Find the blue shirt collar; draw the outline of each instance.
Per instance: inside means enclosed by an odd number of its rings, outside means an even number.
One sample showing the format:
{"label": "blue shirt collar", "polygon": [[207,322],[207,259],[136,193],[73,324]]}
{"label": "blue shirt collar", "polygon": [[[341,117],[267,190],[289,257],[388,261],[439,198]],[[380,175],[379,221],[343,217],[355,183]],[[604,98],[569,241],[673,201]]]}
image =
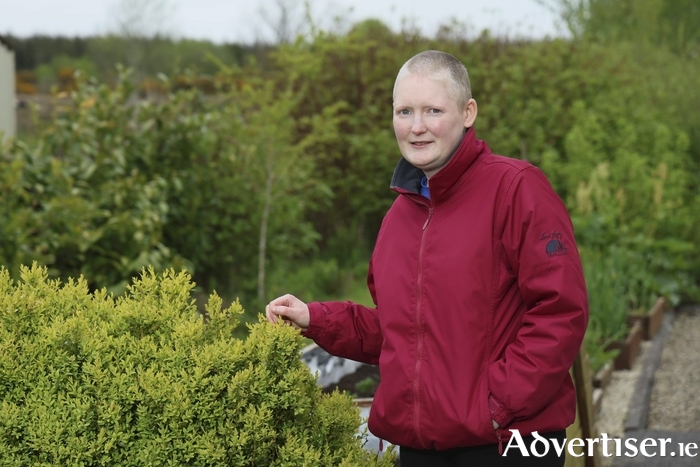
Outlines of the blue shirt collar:
{"label": "blue shirt collar", "polygon": [[421,181],[420,194],[428,199],[430,199],[430,192],[428,184],[428,180],[426,176],[421,177]]}

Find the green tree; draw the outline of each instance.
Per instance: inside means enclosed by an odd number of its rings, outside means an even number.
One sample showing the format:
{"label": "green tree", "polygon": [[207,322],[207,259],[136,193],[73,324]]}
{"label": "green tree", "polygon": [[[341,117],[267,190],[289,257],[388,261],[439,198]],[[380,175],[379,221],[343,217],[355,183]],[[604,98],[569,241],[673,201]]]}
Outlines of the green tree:
{"label": "green tree", "polygon": [[547,5],[559,12],[572,33],[614,41],[622,40],[647,41],[656,45],[663,45],[678,53],[697,58],[700,51],[700,6],[695,0],[540,0],[540,3]]}

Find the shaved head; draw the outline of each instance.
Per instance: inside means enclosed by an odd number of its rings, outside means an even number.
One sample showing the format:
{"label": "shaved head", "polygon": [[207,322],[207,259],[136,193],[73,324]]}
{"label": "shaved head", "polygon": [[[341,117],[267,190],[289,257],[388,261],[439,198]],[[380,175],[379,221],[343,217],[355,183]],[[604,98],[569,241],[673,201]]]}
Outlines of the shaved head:
{"label": "shaved head", "polygon": [[407,75],[416,75],[441,81],[447,86],[450,96],[456,100],[459,108],[464,108],[471,97],[471,88],[470,81],[467,70],[463,64],[455,57],[450,54],[441,51],[433,50],[428,50],[415,55],[406,62],[399,71],[395,82],[393,94],[395,98],[397,83]]}

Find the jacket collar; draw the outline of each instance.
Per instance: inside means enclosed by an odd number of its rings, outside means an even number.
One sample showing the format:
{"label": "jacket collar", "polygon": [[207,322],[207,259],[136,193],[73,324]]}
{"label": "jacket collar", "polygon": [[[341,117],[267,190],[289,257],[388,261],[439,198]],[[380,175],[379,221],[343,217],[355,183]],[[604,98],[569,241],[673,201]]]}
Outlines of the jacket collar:
{"label": "jacket collar", "polygon": [[[485,145],[482,141],[476,139],[474,127],[467,129],[461,142],[448,162],[442,169],[429,180],[431,200],[439,202],[462,176],[476,159],[483,150]],[[395,169],[391,183],[391,189],[404,194],[420,194],[420,180],[424,176],[424,172],[413,165],[402,157]]]}

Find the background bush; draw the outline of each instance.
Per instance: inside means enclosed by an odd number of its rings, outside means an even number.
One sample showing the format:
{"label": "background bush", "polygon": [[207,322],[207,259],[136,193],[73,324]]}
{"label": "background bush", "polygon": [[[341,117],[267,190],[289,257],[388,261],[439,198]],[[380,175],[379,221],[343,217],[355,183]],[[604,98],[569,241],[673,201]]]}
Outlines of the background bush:
{"label": "background bush", "polygon": [[[294,101],[288,93],[274,91],[269,83],[251,81],[212,101],[195,89],[177,91],[160,101],[132,101],[134,89],[125,78],[114,88],[94,82],[83,82],[66,109],[32,146],[17,140],[1,153],[0,183],[5,196],[0,221],[0,260],[16,278],[20,265],[36,261],[48,266],[52,276],[89,278],[91,290],[103,287],[120,294],[135,274],[144,266],[188,268],[207,293],[216,288],[228,296],[240,294],[250,299],[264,293],[264,270],[269,260],[290,261],[313,249],[317,234],[305,216],[311,207],[329,195],[325,187],[313,174],[314,157],[301,149],[306,139],[295,142],[289,113]],[[260,261],[260,246],[266,245],[265,263]]]}
{"label": "background bush", "polygon": [[394,465],[391,453],[380,459],[364,450],[357,431],[360,424],[359,411],[348,396],[337,393],[324,395],[298,354],[303,340],[292,327],[264,322],[252,326],[247,340],[231,337],[243,311],[238,302],[224,310],[219,296],[210,296],[204,316],[198,313],[190,294],[193,286],[187,274],[166,270],[162,276],[147,270],[117,299],[103,289],[91,294],[84,279],[62,283],[49,279],[46,267],[21,268],[21,280],[14,284],[5,268],[0,273],[0,466],[73,465],[324,466]]}

